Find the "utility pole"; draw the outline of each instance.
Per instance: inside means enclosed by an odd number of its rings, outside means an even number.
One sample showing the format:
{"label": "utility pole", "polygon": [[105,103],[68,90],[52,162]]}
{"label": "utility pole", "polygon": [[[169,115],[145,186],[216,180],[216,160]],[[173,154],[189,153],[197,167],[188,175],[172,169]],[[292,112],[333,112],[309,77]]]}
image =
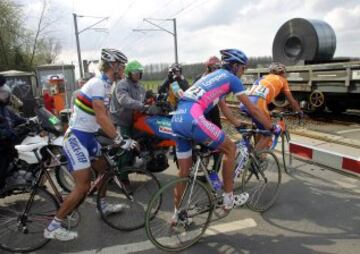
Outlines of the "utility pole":
{"label": "utility pole", "polygon": [[[144,21],[158,28],[159,29],[133,29],[134,32],[153,31],[164,31],[174,36],[174,43],[175,59],[175,63],[178,64],[178,54],[177,35],[176,22],[176,18],[168,19],[162,19],[148,18],[144,18],[143,21]],[[173,31],[170,31],[163,27],[151,21],[151,20],[164,21],[172,21],[173,23]]]}
{"label": "utility pole", "polygon": [[77,16],[74,12],[73,14],[74,22],[75,32],[76,44],[77,48],[77,52],[79,68],[80,77],[83,78],[83,70],[82,65],[81,52],[80,47],[79,36],[77,22]]}
{"label": "utility pole", "polygon": [[[88,16],[78,15],[75,13],[73,13],[74,22],[75,34],[77,49],[78,61],[80,77],[83,78],[84,76],[82,62],[81,55],[80,42],[79,38],[79,34],[94,27],[96,25],[108,19],[108,17],[96,17]],[[102,19],[85,28],[80,31],[78,31],[77,18],[80,17],[89,17]]]}

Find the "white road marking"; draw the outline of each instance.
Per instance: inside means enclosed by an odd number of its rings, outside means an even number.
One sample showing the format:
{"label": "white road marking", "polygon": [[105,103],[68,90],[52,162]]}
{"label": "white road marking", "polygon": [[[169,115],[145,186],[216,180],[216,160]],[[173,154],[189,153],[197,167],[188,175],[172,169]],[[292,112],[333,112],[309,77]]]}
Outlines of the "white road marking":
{"label": "white road marking", "polygon": [[[209,227],[205,233],[203,237],[217,235],[240,230],[258,226],[254,219],[250,218],[245,219],[232,222],[214,225]],[[127,244],[108,247],[100,250],[102,254],[120,254],[134,253],[154,249],[156,248],[149,240],[145,241]],[[99,250],[94,250],[92,251],[87,251],[77,252],[84,254],[94,253],[98,253]]]}
{"label": "white road marking", "polygon": [[247,228],[256,227],[257,225],[257,223],[251,218],[247,218],[247,219],[235,221],[236,222],[232,222],[210,226],[205,233],[206,236],[217,235],[215,234],[225,233],[233,231],[241,230]]}
{"label": "white road marking", "polygon": [[355,132],[359,132],[360,130],[360,128],[355,128],[353,129],[343,130],[335,132],[338,134],[342,134]]}

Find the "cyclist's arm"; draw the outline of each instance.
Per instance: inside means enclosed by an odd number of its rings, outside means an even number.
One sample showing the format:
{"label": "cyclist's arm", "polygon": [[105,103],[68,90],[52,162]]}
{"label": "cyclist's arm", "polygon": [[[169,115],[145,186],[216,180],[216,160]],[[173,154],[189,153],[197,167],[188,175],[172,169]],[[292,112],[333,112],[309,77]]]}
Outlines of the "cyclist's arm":
{"label": "cyclist's arm", "polygon": [[248,110],[249,114],[258,120],[266,129],[271,130],[272,128],[272,122],[264,116],[264,115],[257,106],[254,105],[245,94],[241,94],[237,96],[237,97],[240,102],[243,103]]}
{"label": "cyclist's arm", "polygon": [[234,126],[238,126],[241,125],[241,121],[234,116],[231,110],[227,105],[225,101],[225,99],[221,99],[218,104],[223,114]]}
{"label": "cyclist's arm", "polygon": [[92,104],[95,114],[97,123],[98,123],[107,136],[113,139],[117,136],[116,129],[112,121],[109,117],[105,106],[103,100],[95,99],[93,99]]}
{"label": "cyclist's arm", "polygon": [[295,99],[292,94],[291,91],[286,90],[282,92],[284,92],[284,94],[288,100],[292,108],[295,112],[301,112],[301,109],[298,102]]}
{"label": "cyclist's arm", "polygon": [[159,94],[166,93],[168,93],[170,81],[167,79],[166,79],[159,88],[158,91]]}

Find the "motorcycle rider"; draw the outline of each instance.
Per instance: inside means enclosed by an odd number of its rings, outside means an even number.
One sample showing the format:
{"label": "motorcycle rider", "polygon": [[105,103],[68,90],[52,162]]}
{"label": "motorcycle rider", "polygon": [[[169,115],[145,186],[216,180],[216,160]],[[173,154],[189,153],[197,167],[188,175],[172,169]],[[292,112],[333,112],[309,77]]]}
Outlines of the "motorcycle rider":
{"label": "motorcycle rider", "polygon": [[8,167],[16,155],[16,151],[14,147],[16,143],[18,137],[15,130],[15,127],[26,122],[26,119],[21,117],[17,114],[8,106],[10,102],[11,94],[11,90],[6,84],[6,80],[4,76],[0,74],[0,155],[0,189],[4,186]]}
{"label": "motorcycle rider", "polygon": [[[144,68],[140,62],[136,60],[133,60],[128,62],[125,68],[125,78],[118,82],[115,86],[112,93],[112,98],[110,106],[111,117],[123,136],[133,137],[133,116],[135,111],[144,111],[148,108],[144,103],[146,91],[140,81],[141,81]],[[135,157],[132,151],[129,151],[123,155],[119,161],[119,167],[128,166],[133,165]],[[125,185],[130,184],[126,176],[121,176],[122,180]]]}
{"label": "motorcycle rider", "polygon": [[[100,170],[104,170],[107,165],[105,160],[100,157],[100,145],[94,137],[100,126],[104,133],[113,140],[115,144],[119,144],[123,149],[128,150],[136,147],[136,142],[130,139],[125,140],[117,131],[108,113],[111,94],[111,87],[113,82],[123,75],[124,70],[127,58],[123,53],[115,49],[102,49],[101,56],[100,76],[90,79],[81,89],[76,99],[74,110],[69,123],[69,127],[65,135],[64,142],[64,152],[68,159],[68,168],[75,180],[75,186],[71,193],[68,195],[57,212],[55,217],[44,231],[44,237],[50,239],[57,239],[63,241],[73,240],[79,235],[75,232],[63,228],[61,224],[65,217],[75,209],[85,197],[90,187],[91,177],[90,167]],[[103,211],[108,214],[120,212],[123,210],[124,206],[120,204],[110,204],[102,200],[101,205]],[[93,160],[94,156],[98,159]]]}

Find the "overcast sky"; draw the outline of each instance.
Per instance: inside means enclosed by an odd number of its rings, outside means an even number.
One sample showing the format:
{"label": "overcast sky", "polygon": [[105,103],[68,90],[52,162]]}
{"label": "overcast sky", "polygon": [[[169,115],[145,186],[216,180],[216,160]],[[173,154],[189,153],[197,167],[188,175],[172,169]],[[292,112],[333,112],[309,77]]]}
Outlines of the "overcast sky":
{"label": "overcast sky", "polygon": [[[108,29],[106,33],[89,30],[80,34],[80,40],[83,59],[98,59],[101,47],[111,47],[120,49],[131,59],[137,59],[145,64],[163,62],[170,63],[174,61],[174,43],[173,36],[165,32],[133,32],[132,29],[139,28],[150,29],[155,27],[143,22],[143,18],[159,18],[163,19],[176,17],[177,23],[179,59],[182,63],[202,62],[211,55],[218,54],[219,49],[232,47],[241,49],[249,56],[271,56],[273,40],[277,31],[283,23],[293,18],[299,17],[313,19],[320,19],[329,23],[335,31],[337,39],[337,45],[335,56],[360,56],[360,0],[192,0],[48,0],[50,7],[49,13],[59,20],[49,28],[50,35],[57,37],[61,42],[63,48],[57,61],[67,63],[77,63],[76,48],[72,13],[90,16],[109,16],[108,21],[102,23],[95,27]],[[34,25],[37,21],[42,0],[16,0],[24,5],[26,19],[29,25]],[[79,31],[94,23],[99,19],[87,17],[78,19]],[[172,22],[153,21],[167,29],[172,31]]]}

